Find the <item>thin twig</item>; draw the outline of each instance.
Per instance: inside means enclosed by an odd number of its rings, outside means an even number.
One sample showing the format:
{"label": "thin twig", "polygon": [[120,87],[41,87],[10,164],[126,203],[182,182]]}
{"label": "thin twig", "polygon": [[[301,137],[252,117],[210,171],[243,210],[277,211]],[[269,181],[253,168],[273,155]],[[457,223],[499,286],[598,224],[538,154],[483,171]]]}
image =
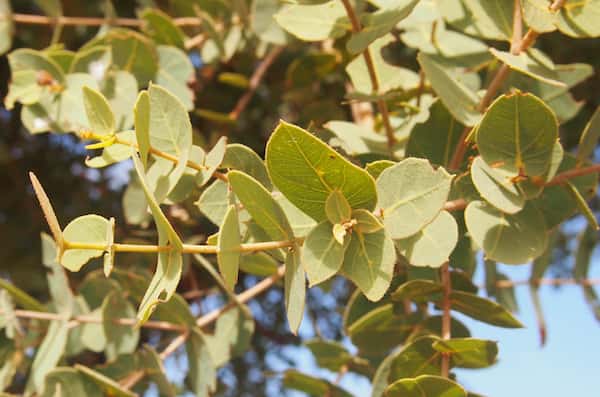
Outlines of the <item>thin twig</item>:
{"label": "thin twig", "polygon": [[[99,317],[88,315],[69,316],[57,313],[43,312],[24,310],[17,310],[14,311],[17,317],[43,320],[62,321],[70,320],[79,323],[102,323],[103,319]],[[164,321],[148,321],[140,325],[141,327],[166,331],[184,332],[188,329],[184,326]],[[134,318],[117,318],[112,320],[112,322],[117,325],[122,325],[133,326],[137,324],[138,320]]]}
{"label": "thin twig", "polygon": [[[237,301],[240,303],[245,303],[268,289],[284,276],[285,266],[280,266],[277,270],[277,272],[269,277],[264,279],[252,287],[237,295]],[[199,327],[203,327],[215,321],[221,315],[232,308],[236,306],[236,302],[229,302],[229,303],[204,315],[196,320],[196,325]]]}
{"label": "thin twig", "polygon": [[164,360],[173,353],[182,345],[186,342],[188,337],[189,337],[189,330],[187,331],[182,333],[172,340],[169,344],[159,355],[159,357],[163,360]]}
{"label": "thin twig", "polygon": [[243,96],[239,99],[234,108],[229,114],[229,118],[233,120],[237,120],[242,112],[244,111],[257,89],[269,68],[284,49],[283,45],[274,47],[260,63],[254,72],[250,79],[248,89]]}
{"label": "thin twig", "polygon": [[544,186],[551,186],[558,185],[564,183],[569,179],[590,174],[600,173],[600,164],[594,164],[587,167],[575,168],[561,173],[557,175]]}
{"label": "thin twig", "polygon": [[[53,17],[40,15],[22,14],[15,13],[11,15],[12,22],[23,24],[48,25],[60,25],[67,26],[71,25],[82,26],[101,26],[106,24],[115,26],[134,27],[140,27],[146,22],[142,19],[132,18],[115,18],[93,17],[73,17],[65,16]],[[182,17],[173,19],[174,24],[178,26],[198,26],[203,23],[199,18],[193,17]]]}
{"label": "thin twig", "polygon": [[[386,102],[382,99],[378,99],[377,104],[385,130],[388,143],[388,148],[392,153],[392,149],[396,141],[390,119],[389,113]],[[372,57],[368,47],[362,52],[370,79],[371,80],[372,92],[377,94],[379,90],[379,80],[377,76]],[[349,0],[342,0],[346,12],[351,22],[353,33],[359,33],[362,29],[361,24]]]}

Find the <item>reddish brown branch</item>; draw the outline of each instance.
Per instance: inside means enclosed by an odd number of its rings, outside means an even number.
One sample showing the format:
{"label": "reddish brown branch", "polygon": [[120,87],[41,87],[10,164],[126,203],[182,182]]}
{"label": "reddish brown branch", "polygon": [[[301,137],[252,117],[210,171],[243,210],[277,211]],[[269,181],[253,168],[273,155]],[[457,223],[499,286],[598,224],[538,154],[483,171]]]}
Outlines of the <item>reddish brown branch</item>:
{"label": "reddish brown branch", "polygon": [[283,46],[278,46],[273,48],[261,62],[254,72],[249,82],[249,86],[246,92],[238,101],[235,107],[229,114],[229,118],[236,121],[240,115],[246,108],[261,82],[269,68],[273,64],[276,59],[282,52],[284,48]]}

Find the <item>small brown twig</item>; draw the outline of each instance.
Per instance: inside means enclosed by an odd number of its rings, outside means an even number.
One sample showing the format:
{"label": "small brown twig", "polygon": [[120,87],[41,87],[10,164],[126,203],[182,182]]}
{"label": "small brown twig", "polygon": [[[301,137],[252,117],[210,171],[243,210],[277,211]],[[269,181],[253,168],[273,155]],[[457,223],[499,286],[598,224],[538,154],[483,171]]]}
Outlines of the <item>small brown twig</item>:
{"label": "small brown twig", "polygon": [[[378,99],[377,104],[378,108],[381,115],[388,143],[388,147],[391,153],[396,141],[390,120],[389,111],[387,107],[387,103],[382,99]],[[373,93],[378,93],[379,89],[379,80],[377,76],[372,57],[368,47],[362,52],[371,82],[371,84]],[[362,28],[359,20],[349,0],[342,0],[346,12],[351,22],[353,32],[356,33],[360,32]]]}
{"label": "small brown twig", "polygon": [[243,96],[239,99],[234,108],[229,114],[229,118],[233,120],[237,120],[242,112],[244,111],[257,89],[269,68],[274,62],[279,55],[283,52],[284,48],[283,46],[275,46],[260,63],[254,72],[250,79],[248,89]]}

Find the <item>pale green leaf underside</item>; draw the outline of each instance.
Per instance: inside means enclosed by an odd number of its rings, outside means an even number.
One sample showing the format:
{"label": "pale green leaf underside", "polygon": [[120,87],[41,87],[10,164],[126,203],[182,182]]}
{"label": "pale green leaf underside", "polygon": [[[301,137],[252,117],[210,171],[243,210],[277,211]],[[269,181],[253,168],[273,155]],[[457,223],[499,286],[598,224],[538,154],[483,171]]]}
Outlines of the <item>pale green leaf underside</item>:
{"label": "pale green leaf underside", "polygon": [[396,246],[401,254],[404,255],[411,265],[416,266],[420,266],[439,267],[448,260],[458,240],[458,227],[454,218],[451,214],[446,211],[441,211],[434,220],[414,235],[408,238],[396,241]]}
{"label": "pale green leaf underside", "polygon": [[482,248],[487,258],[509,264],[520,264],[527,263],[539,256],[544,252],[547,242],[547,234],[545,222],[540,212],[531,205],[526,206],[519,212],[513,215],[503,213],[490,205],[480,201],[473,201],[468,206],[465,213],[465,219],[468,230],[472,238],[480,248]]}
{"label": "pale green leaf underside", "polygon": [[408,237],[416,233],[427,224],[433,220],[441,210],[449,194],[452,178],[443,168],[433,169],[427,160],[413,158],[409,158],[384,170],[377,179],[377,186],[379,199],[376,207],[382,211],[383,222],[387,231],[394,240]]}

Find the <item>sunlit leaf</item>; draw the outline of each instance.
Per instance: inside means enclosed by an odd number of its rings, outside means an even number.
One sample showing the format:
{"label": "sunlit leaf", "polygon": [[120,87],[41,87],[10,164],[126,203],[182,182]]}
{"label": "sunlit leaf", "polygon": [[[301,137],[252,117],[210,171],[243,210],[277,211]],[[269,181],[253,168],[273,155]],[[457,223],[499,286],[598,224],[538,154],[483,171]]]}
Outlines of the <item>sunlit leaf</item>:
{"label": "sunlit leaf", "polygon": [[384,170],[377,179],[377,187],[379,199],[377,205],[387,231],[393,239],[405,238],[413,235],[434,219],[441,210],[449,194],[452,177],[442,168],[434,170],[427,160],[412,158],[408,158]]}
{"label": "sunlit leaf", "polygon": [[466,225],[471,236],[478,246],[482,248],[487,258],[509,264],[520,264],[527,263],[544,253],[547,243],[547,234],[545,222],[541,213],[533,205],[527,205],[519,212],[512,215],[504,213],[481,201],[473,201],[468,206],[465,213]]}
{"label": "sunlit leaf", "polygon": [[305,130],[282,121],[274,131],[267,145],[266,161],[270,176],[275,186],[296,206],[317,221],[325,220],[325,202],[330,193],[335,190],[340,190],[352,208],[360,208],[373,209],[376,199],[375,185],[373,180],[367,172],[349,162],[328,146]]}

